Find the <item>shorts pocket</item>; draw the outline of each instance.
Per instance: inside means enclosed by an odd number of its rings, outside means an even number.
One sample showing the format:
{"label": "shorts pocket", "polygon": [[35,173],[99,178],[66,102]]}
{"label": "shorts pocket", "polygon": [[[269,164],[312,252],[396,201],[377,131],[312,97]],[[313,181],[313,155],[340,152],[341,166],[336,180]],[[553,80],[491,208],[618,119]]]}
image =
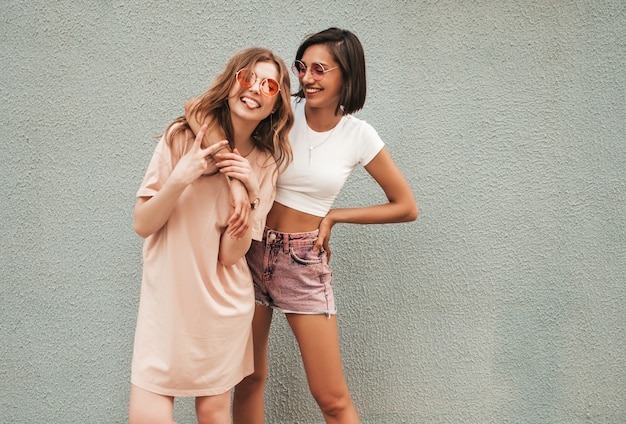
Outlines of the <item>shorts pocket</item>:
{"label": "shorts pocket", "polygon": [[317,251],[313,250],[312,246],[305,246],[303,247],[290,247],[290,255],[293,260],[298,263],[303,265],[307,265],[320,264],[322,260],[323,251]]}

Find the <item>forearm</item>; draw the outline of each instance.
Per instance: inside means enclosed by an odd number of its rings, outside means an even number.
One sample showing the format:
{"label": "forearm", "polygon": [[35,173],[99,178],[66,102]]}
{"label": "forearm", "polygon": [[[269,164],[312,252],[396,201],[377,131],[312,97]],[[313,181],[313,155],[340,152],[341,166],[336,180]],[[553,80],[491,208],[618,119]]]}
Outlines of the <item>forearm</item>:
{"label": "forearm", "polygon": [[332,226],[336,223],[375,224],[396,223],[412,221],[417,218],[418,210],[415,198],[406,180],[391,158],[387,149],[383,148],[377,155],[365,168],[378,183],[385,193],[388,203],[358,208],[332,209],[324,220]]}
{"label": "forearm", "polygon": [[[195,99],[191,99],[186,102],[184,106],[185,112],[185,117],[193,133],[197,134],[203,124],[208,124],[208,122],[199,122],[196,114],[196,110],[194,107],[195,103]],[[219,141],[210,134],[206,133],[203,142],[203,146],[209,146],[214,144]],[[217,152],[231,152],[231,147],[227,145]]]}
{"label": "forearm", "polygon": [[153,234],[165,225],[174,208],[179,197],[186,187],[186,185],[166,182],[162,188],[152,197],[139,199],[134,209],[134,229],[137,234],[144,238]]}
{"label": "forearm", "polygon": [[248,198],[250,202],[259,197],[259,189],[249,188],[240,180],[228,177],[227,179],[230,191],[239,190],[242,194],[242,198],[245,193],[247,200]]}
{"label": "forearm", "polygon": [[368,224],[375,224],[398,223],[413,221],[417,218],[418,210],[415,202],[412,198],[402,202],[391,202],[384,204],[372,206],[356,208],[340,208],[330,210],[325,219],[332,225],[339,223]]}
{"label": "forearm", "polygon": [[241,239],[232,238],[227,232],[221,235],[219,250],[218,259],[221,264],[225,266],[231,266],[244,256],[249,249],[251,244],[251,231],[249,227]]}

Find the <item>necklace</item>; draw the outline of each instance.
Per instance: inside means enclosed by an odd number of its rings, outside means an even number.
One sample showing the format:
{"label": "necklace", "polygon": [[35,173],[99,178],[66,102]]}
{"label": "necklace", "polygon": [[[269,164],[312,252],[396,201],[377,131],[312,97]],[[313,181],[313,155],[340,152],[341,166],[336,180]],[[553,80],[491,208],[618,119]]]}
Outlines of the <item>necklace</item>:
{"label": "necklace", "polygon": [[307,122],[307,125],[306,123],[307,139],[309,143],[309,165],[313,164],[312,163],[312,155],[313,151],[325,143],[330,139],[336,128],[340,125],[342,121],[340,120],[333,128],[329,133],[324,140],[315,145],[311,145],[310,132],[310,128]]}
{"label": "necklace", "polygon": [[240,153],[242,157],[246,158],[252,154],[256,149],[256,144],[255,146],[254,140],[251,139],[249,144],[251,147],[251,148],[246,154]]}

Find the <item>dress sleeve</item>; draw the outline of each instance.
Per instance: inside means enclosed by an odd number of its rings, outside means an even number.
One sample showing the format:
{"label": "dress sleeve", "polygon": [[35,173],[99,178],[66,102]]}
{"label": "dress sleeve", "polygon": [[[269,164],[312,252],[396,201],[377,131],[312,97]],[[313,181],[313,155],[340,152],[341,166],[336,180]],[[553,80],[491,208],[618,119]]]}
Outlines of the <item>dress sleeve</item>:
{"label": "dress sleeve", "polygon": [[137,197],[151,197],[157,193],[165,182],[172,171],[172,164],[170,150],[165,141],[164,137],[162,137],[155,149],[142,183],[137,192]]}

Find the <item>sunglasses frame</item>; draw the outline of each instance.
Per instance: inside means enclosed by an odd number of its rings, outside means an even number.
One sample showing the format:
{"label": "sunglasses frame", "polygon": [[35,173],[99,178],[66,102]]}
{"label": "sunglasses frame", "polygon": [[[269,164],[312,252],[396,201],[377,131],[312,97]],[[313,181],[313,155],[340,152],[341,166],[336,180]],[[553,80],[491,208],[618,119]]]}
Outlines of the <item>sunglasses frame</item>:
{"label": "sunglasses frame", "polygon": [[[339,68],[339,65],[329,69],[325,69],[321,63],[317,62],[312,63],[310,68],[305,65],[301,60],[295,60],[293,63],[291,68],[293,73],[299,78],[303,78],[306,74],[307,70],[310,70],[313,79],[317,81],[321,81],[325,77],[326,73]],[[315,65],[321,69],[321,74],[319,69],[314,71],[313,68]],[[298,64],[302,64],[303,70],[299,70]]]}
{"label": "sunglasses frame", "polygon": [[[236,80],[242,87],[249,88],[253,86],[259,79],[255,72],[246,67],[244,67],[237,71],[235,75]],[[273,78],[265,78],[260,81],[259,85],[259,89],[261,93],[267,97],[273,97],[277,95],[281,90],[280,83]],[[244,79],[240,78],[240,74],[244,71],[248,71],[253,78],[253,81],[249,83]],[[276,84],[277,90],[273,94],[269,92],[270,82],[271,80]]]}

